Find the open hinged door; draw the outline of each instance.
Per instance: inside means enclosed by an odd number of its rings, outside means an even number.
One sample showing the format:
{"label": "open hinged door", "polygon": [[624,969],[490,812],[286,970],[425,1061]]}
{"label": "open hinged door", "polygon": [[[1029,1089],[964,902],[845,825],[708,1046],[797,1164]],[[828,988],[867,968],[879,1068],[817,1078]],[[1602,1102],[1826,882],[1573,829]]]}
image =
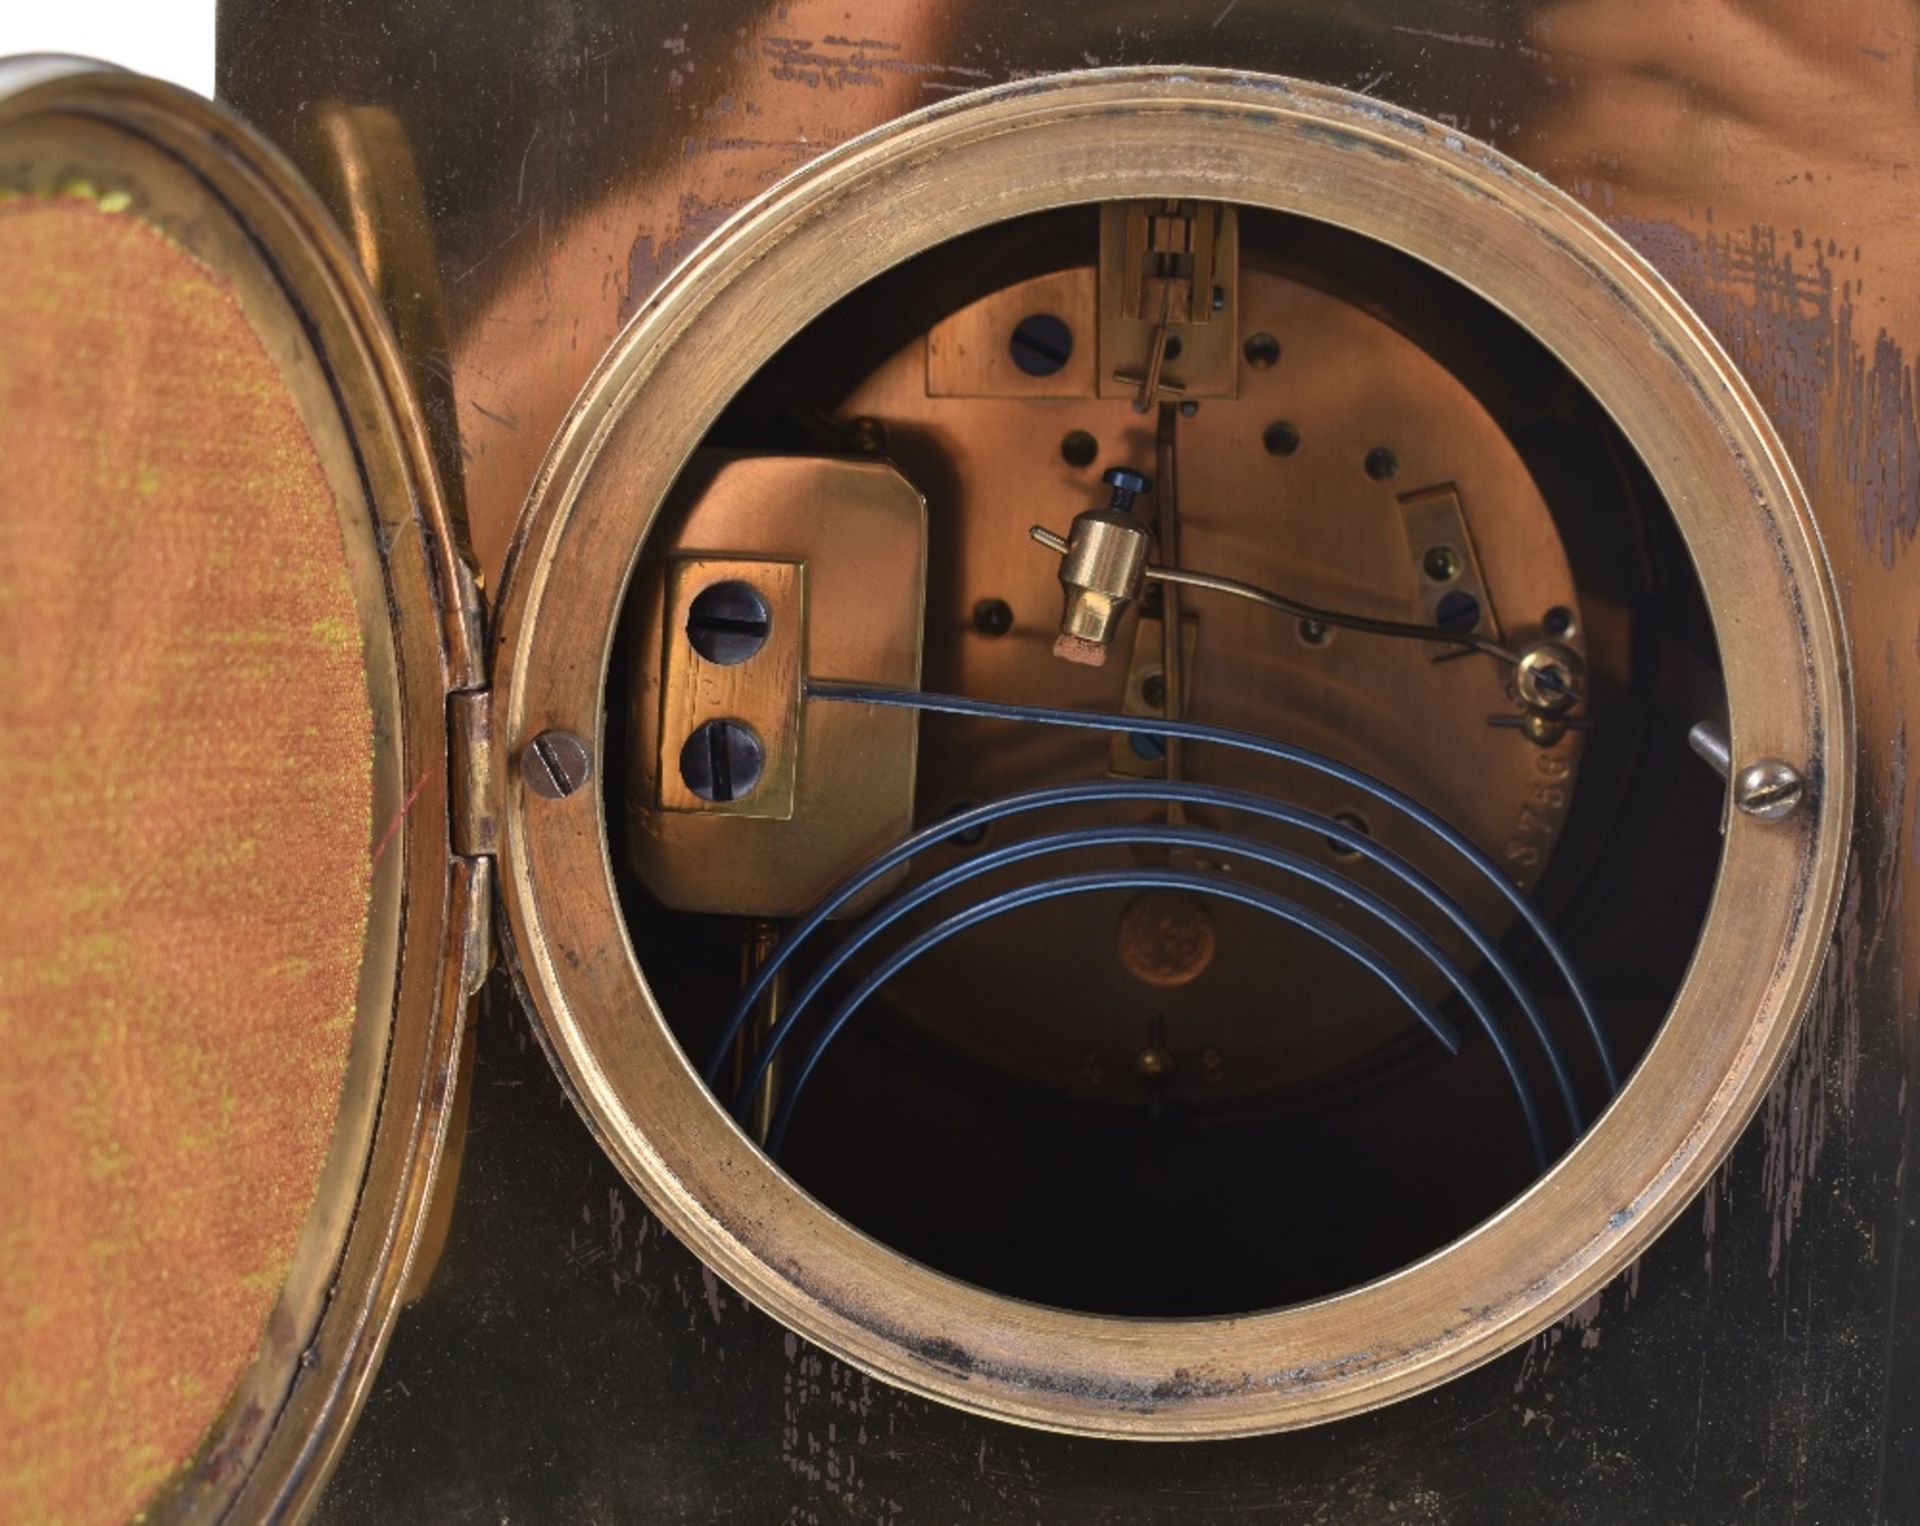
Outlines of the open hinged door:
{"label": "open hinged door", "polygon": [[340,234],[279,156],[223,110],[177,89],[70,59],[0,64],[0,547],[0,654],[8,695],[0,757],[0,863],[13,889],[0,913],[0,1163],[9,1205],[0,1228],[0,1517],[74,1520],[296,1513],[316,1492],[365,1394],[410,1267],[446,1125],[465,999],[485,966],[486,863],[457,856],[449,822],[449,693],[478,687],[477,600],[457,553],[397,350]]}

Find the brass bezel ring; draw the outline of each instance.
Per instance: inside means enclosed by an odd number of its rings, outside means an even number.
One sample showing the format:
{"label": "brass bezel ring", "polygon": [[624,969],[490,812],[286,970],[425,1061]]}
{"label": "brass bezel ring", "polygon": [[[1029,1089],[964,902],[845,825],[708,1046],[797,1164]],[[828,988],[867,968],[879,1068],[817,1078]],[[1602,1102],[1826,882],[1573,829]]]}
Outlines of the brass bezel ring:
{"label": "brass bezel ring", "polygon": [[1825,557],[1790,464],[1753,395],[1699,321],[1651,269],[1580,207],[1510,159],[1441,125],[1338,89],[1246,74],[1157,69],[1062,75],[983,92],[898,121],[821,158],[742,211],[680,268],[610,350],[554,444],[517,533],[498,624],[494,724],[507,761],[543,729],[563,727],[604,747],[610,645],[644,535],[679,471],[728,400],[785,340],[851,290],[927,248],[986,224],[1066,204],[1152,196],[1222,199],[1313,217],[1405,250],[1492,302],[1566,362],[1620,426],[1664,492],[1697,565],[1724,656],[1734,756],[1792,759],[1812,783],[1808,803],[1783,823],[1729,814],[1720,875],[1699,945],[1664,1027],[1615,1103],[1551,1172],[1487,1222],[1421,1262],[1367,1285],[1301,1306],[1231,1318],[1136,1321],[1041,1308],[964,1285],[878,1244],[810,1199],[740,1132],[702,1085],[654,1003],[621,917],[600,790],[557,801],[532,796],[503,760],[505,900],[517,962],[567,1085],[627,1178],[680,1238],[755,1304],[837,1356],[909,1390],[990,1416],[1068,1432],[1159,1439],[1225,1437],[1330,1421],[1419,1392],[1508,1350],[1564,1315],[1627,1265],[1700,1189],[1756,1109],[1794,1034],[1835,925],[1851,819],[1854,760],[1846,655]]}

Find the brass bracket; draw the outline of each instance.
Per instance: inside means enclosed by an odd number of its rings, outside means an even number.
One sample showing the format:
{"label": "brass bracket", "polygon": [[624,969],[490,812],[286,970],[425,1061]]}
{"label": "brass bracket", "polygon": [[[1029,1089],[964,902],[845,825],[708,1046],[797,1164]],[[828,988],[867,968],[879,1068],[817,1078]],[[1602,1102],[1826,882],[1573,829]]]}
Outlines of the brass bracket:
{"label": "brass bracket", "polygon": [[[1122,711],[1126,716],[1165,716],[1164,645],[1161,618],[1143,614],[1136,623]],[[1110,740],[1109,773],[1115,777],[1164,778],[1169,774],[1165,756],[1146,756],[1137,748],[1135,736],[1116,734]],[[1183,614],[1180,625],[1184,672],[1192,673],[1199,629],[1197,617]]]}
{"label": "brass bracket", "polygon": [[[1419,578],[1422,622],[1450,627],[1448,597],[1455,594],[1472,601],[1479,614],[1471,624],[1461,621],[1458,628],[1501,641],[1500,629],[1457,490],[1449,483],[1401,496],[1400,500],[1411,556]],[[1465,648],[1432,642],[1433,661],[1442,661],[1460,656]]]}
{"label": "brass bracket", "polygon": [[[701,452],[686,466],[661,517],[673,538],[635,579],[633,625],[637,660],[631,675],[624,841],[632,865],[660,901],[678,910],[773,918],[797,915],[842,874],[911,830],[917,759],[917,715],[801,698],[804,678],[918,687],[925,616],[927,518],[924,500],[894,466],[881,460]],[[724,803],[697,794],[681,770],[688,737],[727,719],[750,727],[759,751],[760,779]],[[718,776],[712,762],[695,784],[710,788]]]}
{"label": "brass bracket", "polygon": [[1238,392],[1238,216],[1236,208],[1213,202],[1159,199],[1108,203],[1101,207],[1099,271],[1099,396],[1132,397],[1142,412],[1158,399],[1235,398]]}
{"label": "brass bracket", "polygon": [[[926,343],[926,395],[941,398],[1092,398],[1096,393],[1096,271],[1082,266],[1034,277],[983,298],[947,316],[929,330]],[[1065,326],[1068,348],[1055,369],[1025,369],[1013,358],[1012,341],[1022,322],[1036,315],[1052,316]]]}

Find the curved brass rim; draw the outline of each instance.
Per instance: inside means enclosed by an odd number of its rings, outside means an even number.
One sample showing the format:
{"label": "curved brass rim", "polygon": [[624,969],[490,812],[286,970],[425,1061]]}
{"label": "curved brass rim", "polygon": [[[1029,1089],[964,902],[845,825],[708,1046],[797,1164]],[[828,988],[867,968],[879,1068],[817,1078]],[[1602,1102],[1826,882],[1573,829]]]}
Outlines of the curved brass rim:
{"label": "curved brass rim", "polygon": [[430,1190],[443,1130],[464,1003],[444,990],[448,945],[459,938],[447,834],[446,695],[460,652],[462,570],[456,565],[427,445],[397,350],[344,241],[288,164],[229,114],[188,92],[87,60],[47,57],[0,62],[0,126],[38,116],[97,124],[129,142],[129,162],[150,155],[187,173],[264,257],[263,304],[277,299],[300,330],[283,336],[286,349],[325,374],[302,378],[306,409],[337,413],[340,459],[330,462],[367,650],[375,720],[373,817],[376,841],[391,822],[392,832],[373,868],[368,929],[347,1080],[328,1158],[291,1269],[250,1366],[191,1466],[148,1504],[142,1518],[276,1517],[303,1513],[337,1459],[384,1347]]}
{"label": "curved brass rim", "polygon": [[1697,563],[1724,651],[1735,759],[1778,754],[1806,769],[1812,802],[1782,824],[1731,816],[1718,886],[1699,948],[1663,1030],[1614,1105],[1556,1169],[1491,1220],[1412,1268],[1309,1305],[1229,1319],[1126,1320],[1039,1308],[965,1286],[877,1244],[809,1199],[747,1140],[703,1089],[655,1006],[617,910],[601,792],[545,801],[502,762],[506,904],[517,960],[568,1086],[629,1179],[674,1231],[752,1301],[840,1357],[904,1387],[980,1413],[1064,1431],[1144,1438],[1228,1437],[1331,1420],[1423,1390],[1516,1345],[1571,1309],[1632,1260],[1700,1187],[1753,1113],[1795,1030],[1833,925],[1850,821],[1853,761],[1845,656],[1824,558],[1790,466],[1759,406],[1700,324],[1653,272],[1582,210],[1512,161],[1441,126],[1342,91],[1269,77],[1149,69],[1060,76],[987,92],[899,121],[818,161],[742,212],[679,270],[609,352],[553,447],[516,536],[498,632],[494,725],[506,760],[548,726],[603,741],[609,644],[642,535],[687,455],[735,390],[795,331],[852,289],[919,251],[987,223],[1069,203],[1146,196],[1215,198],[1299,213],[1399,246],[1495,303],[1566,361],[1623,429],[1665,493]]}

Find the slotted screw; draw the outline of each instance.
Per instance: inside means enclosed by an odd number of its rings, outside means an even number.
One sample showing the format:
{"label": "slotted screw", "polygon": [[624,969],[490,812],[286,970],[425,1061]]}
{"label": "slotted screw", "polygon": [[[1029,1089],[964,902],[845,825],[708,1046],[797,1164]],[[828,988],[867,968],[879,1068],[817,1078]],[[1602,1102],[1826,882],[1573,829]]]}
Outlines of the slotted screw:
{"label": "slotted screw", "polygon": [[690,643],[702,658],[718,666],[733,666],[749,660],[763,648],[769,636],[772,621],[766,603],[756,589],[742,581],[730,579],[704,588],[689,604],[685,631]]}
{"label": "slotted screw", "polygon": [[591,755],[584,741],[571,733],[561,730],[550,730],[537,735],[523,752],[521,762],[522,773],[528,788],[535,794],[546,799],[563,799],[578,791],[588,780],[591,770]]}
{"label": "slotted screw", "polygon": [[1742,768],[1734,781],[1734,803],[1741,812],[1762,821],[1775,822],[1791,816],[1802,803],[1807,793],[1806,782],[1800,772],[1784,761],[1776,758],[1762,758]]}
{"label": "slotted screw", "polygon": [[764,766],[764,749],[757,735],[742,722],[731,720],[708,721],[689,735],[680,753],[681,776],[688,789],[698,797],[716,803],[728,803],[745,797],[758,785]]}

